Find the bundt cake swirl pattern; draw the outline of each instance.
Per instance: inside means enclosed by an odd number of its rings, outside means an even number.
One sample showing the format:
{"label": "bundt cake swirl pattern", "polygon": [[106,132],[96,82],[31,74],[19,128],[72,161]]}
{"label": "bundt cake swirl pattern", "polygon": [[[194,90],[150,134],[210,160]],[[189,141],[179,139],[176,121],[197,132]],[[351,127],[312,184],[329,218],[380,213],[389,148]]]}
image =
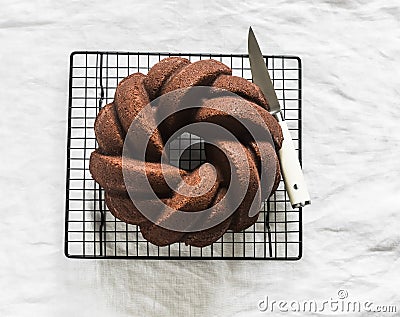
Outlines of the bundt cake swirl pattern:
{"label": "bundt cake swirl pattern", "polygon": [[[256,222],[262,201],[277,189],[280,179],[280,168],[276,153],[281,147],[283,138],[279,123],[268,113],[268,104],[259,87],[243,78],[233,76],[230,68],[217,60],[202,60],[191,63],[187,58],[171,57],[162,60],[151,68],[147,75],[135,73],[125,78],[118,84],[113,101],[102,108],[95,121],[95,131],[98,147],[90,156],[90,170],[93,177],[105,190],[105,201],[110,211],[114,216],[127,223],[138,225],[144,238],[157,246],[164,246],[177,242],[184,242],[189,245],[201,247],[211,244],[217,240],[229,229],[237,232],[245,229]],[[161,170],[161,159],[166,142],[176,131],[188,124],[197,122],[207,122],[219,125],[231,132],[240,141],[218,140],[213,144],[205,143],[206,162],[191,172],[166,163]],[[156,130],[151,129],[154,123],[147,118],[138,116],[141,110],[158,97],[176,90],[195,86],[208,86],[234,93],[242,98],[235,98],[222,94],[204,101],[213,107],[200,107],[183,111],[164,120]],[[147,179],[158,198],[167,206],[173,209],[193,213],[193,222],[200,221],[219,223],[205,230],[189,232],[174,231],[164,228],[163,223],[172,219],[174,214],[158,210],[156,223],[148,220],[132,201],[128,194],[134,192],[141,200],[149,199],[141,183],[144,175]],[[125,138],[134,119],[139,122],[140,129],[151,136],[147,146],[145,164],[139,164],[136,157],[124,158],[124,168],[122,156]],[[268,128],[273,141],[257,143],[251,137],[246,129],[227,113],[228,108],[243,120],[254,121],[254,113],[245,111],[248,106],[255,111]],[[223,199],[232,177],[240,182],[245,178],[242,174],[246,166],[249,172],[248,183],[239,206],[232,211],[231,202]],[[188,197],[172,190],[171,184],[178,188],[188,183],[194,191],[206,186],[209,190],[202,195]],[[196,212],[216,205],[207,219],[196,219]],[[274,174],[272,190],[264,188],[260,181],[263,175],[269,177]],[[124,183],[123,167],[136,182]],[[265,157],[272,172],[262,168],[261,157]],[[162,105],[153,108],[155,119],[163,110]],[[227,157],[234,168],[230,169]],[[252,216],[249,209],[255,209]],[[131,144],[135,148],[135,139]],[[147,203],[152,204],[151,198]]]}

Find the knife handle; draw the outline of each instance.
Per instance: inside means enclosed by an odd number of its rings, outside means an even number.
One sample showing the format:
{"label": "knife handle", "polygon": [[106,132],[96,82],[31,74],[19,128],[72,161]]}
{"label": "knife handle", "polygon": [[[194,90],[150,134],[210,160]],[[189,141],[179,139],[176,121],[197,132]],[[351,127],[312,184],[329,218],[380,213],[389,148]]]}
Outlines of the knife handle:
{"label": "knife handle", "polygon": [[299,161],[297,152],[295,150],[293,141],[286,123],[282,116],[277,116],[278,121],[282,129],[284,139],[281,148],[278,153],[286,189],[288,193],[291,204],[293,208],[302,207],[311,203],[310,197],[308,191]]}

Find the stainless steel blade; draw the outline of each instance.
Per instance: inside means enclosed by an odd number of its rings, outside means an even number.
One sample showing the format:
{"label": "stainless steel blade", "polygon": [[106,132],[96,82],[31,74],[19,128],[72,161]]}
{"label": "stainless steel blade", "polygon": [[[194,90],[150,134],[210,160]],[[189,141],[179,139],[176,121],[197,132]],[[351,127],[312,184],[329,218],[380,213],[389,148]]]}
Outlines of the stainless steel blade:
{"label": "stainless steel blade", "polygon": [[248,37],[248,49],[251,71],[253,79],[253,82],[259,86],[267,100],[270,108],[270,113],[273,114],[280,112],[281,108],[274,88],[264,59],[261,51],[256,39],[253,31],[250,26]]}

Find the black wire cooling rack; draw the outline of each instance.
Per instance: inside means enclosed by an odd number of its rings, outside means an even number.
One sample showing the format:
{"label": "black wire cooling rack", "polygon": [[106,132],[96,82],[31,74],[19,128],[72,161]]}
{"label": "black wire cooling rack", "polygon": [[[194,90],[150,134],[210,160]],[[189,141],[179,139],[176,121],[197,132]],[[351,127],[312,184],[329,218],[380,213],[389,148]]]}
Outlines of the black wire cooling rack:
{"label": "black wire cooling rack", "polygon": [[[113,100],[115,89],[119,81],[133,72],[145,73],[156,63],[167,56],[181,56],[193,61],[212,58],[221,61],[232,68],[233,74],[251,80],[251,72],[247,55],[151,53],[104,52],[72,52],[70,59],[67,156],[65,233],[65,255],[70,258],[166,259],[227,259],[270,260],[296,260],[302,257],[302,208],[292,209],[282,180],[277,191],[269,200],[264,202],[257,223],[240,233],[227,232],[222,238],[210,246],[202,248],[186,246],[183,242],[164,247],[158,247],[146,241],[142,236],[138,227],[119,221],[108,210],[104,200],[104,191],[92,178],[89,171],[89,158],[91,153],[97,146],[93,128],[95,119],[102,106]],[[279,99],[301,161],[301,60],[294,56],[264,56],[266,61]],[[169,150],[171,155],[171,164],[178,164],[184,168],[192,167],[202,161],[203,146],[200,138],[186,133],[171,143]],[[179,160],[179,150],[189,144],[196,144],[191,147],[189,153],[184,153]]]}

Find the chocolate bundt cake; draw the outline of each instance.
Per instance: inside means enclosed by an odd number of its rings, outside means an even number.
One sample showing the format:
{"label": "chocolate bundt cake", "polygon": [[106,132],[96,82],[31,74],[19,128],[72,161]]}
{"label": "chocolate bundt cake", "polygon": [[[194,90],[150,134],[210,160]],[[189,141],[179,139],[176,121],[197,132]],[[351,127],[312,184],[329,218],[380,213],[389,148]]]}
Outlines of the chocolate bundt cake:
{"label": "chocolate bundt cake", "polygon": [[[217,240],[228,230],[236,232],[244,230],[256,222],[262,202],[275,192],[280,182],[280,169],[276,151],[281,148],[283,137],[279,124],[269,113],[268,103],[258,86],[240,77],[232,76],[231,69],[222,63],[212,59],[194,62],[178,57],[172,57],[161,60],[149,70],[148,74],[134,73],[125,78],[118,84],[113,101],[102,108],[95,121],[95,131],[98,147],[90,156],[90,171],[93,177],[105,190],[105,202],[112,215],[127,223],[138,225],[144,238],[155,245],[164,246],[177,242],[199,247],[210,245]],[[168,141],[177,131],[193,123],[204,123],[216,125],[226,130],[235,137],[236,141],[222,137],[217,132],[211,137],[204,136],[201,129],[188,130],[204,138],[206,162],[192,170],[184,170],[170,164],[163,164],[164,160],[169,161],[164,149]],[[197,99],[190,108],[179,108],[184,99],[193,98],[190,94],[190,87],[211,87],[211,97]],[[179,222],[178,212],[187,214],[191,219],[182,230],[173,230],[169,225]],[[149,135],[144,160],[136,155],[142,141],[141,135]],[[173,105],[161,99],[180,90],[184,91]],[[263,134],[270,135],[269,139],[255,140],[248,127]],[[226,200],[232,182],[237,188],[237,194]],[[151,115],[142,115],[142,110],[151,102]],[[136,202],[145,201],[148,208],[145,213]],[[134,134],[129,133],[133,120],[138,123]],[[146,188],[147,181],[155,195],[150,195]],[[199,216],[204,209],[210,209],[209,214]],[[124,154],[129,139],[129,155]],[[171,107],[175,107],[171,115],[167,115]],[[185,195],[186,188],[190,188],[189,194]]]}

